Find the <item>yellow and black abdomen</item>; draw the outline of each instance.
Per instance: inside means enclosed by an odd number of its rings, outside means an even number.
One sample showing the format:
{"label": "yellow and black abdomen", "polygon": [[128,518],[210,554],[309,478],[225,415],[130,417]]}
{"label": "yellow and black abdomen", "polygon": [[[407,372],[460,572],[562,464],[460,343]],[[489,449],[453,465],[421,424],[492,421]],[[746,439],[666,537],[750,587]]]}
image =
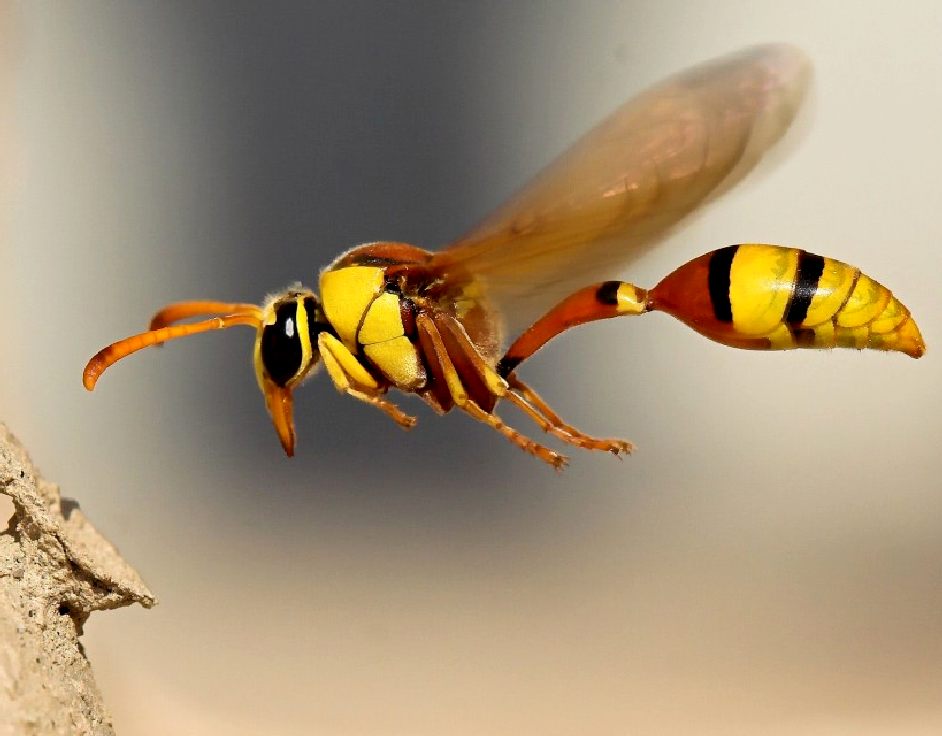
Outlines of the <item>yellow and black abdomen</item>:
{"label": "yellow and black abdomen", "polygon": [[917,358],[925,352],[920,332],[906,307],[886,288],[852,266],[794,248],[753,244],[730,246],[701,256],[671,273],[649,293],[649,308],[670,313],[706,337],[730,346],[753,349],[835,348],[841,347],[900,351]]}

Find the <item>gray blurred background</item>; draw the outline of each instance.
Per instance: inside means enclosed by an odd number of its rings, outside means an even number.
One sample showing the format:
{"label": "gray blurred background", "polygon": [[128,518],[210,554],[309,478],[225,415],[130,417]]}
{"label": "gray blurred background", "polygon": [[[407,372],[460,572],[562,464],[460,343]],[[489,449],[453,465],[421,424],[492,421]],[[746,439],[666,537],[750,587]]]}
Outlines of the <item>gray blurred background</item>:
{"label": "gray blurred background", "polygon": [[[936,2],[650,2],[21,3],[3,12],[0,87],[4,96],[2,209],[0,413],[44,468],[122,550],[161,598],[159,607],[94,615],[83,639],[121,734],[168,734],[936,734],[942,732],[942,391],[940,385],[942,126],[942,10]],[[296,279],[313,285],[319,268],[350,244],[384,238],[437,247],[464,231],[602,116],[645,85],[699,60],[768,39],[802,46],[816,62],[816,88],[803,135],[788,157],[749,181],[624,275],[645,286],[704,250],[744,240],[794,244],[856,264],[894,289],[918,318],[930,350],[922,361],[870,352],[756,354],[717,347],[664,316],[585,327],[551,345],[522,371],[566,418],[593,433],[627,436],[640,450],[625,462],[582,452],[560,477],[462,415],[436,418],[410,399],[421,425],[405,434],[378,412],[338,395],[323,376],[297,393],[298,456],[285,460],[254,384],[249,330],[212,334],[133,357],[108,373],[92,396],[80,387],[82,365],[102,345],[142,328],[163,303],[197,297],[252,301]]]}

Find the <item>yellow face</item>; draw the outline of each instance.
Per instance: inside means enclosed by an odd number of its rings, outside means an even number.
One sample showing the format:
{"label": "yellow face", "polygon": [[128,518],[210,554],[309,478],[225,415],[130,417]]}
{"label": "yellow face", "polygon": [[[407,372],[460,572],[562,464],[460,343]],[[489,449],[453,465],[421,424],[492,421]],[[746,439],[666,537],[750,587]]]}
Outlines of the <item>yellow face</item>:
{"label": "yellow face", "polygon": [[306,290],[292,290],[271,297],[264,308],[255,343],[254,360],[257,380],[283,448],[289,456],[293,455],[295,441],[292,390],[309,376],[320,360],[314,336],[327,323],[316,294]]}

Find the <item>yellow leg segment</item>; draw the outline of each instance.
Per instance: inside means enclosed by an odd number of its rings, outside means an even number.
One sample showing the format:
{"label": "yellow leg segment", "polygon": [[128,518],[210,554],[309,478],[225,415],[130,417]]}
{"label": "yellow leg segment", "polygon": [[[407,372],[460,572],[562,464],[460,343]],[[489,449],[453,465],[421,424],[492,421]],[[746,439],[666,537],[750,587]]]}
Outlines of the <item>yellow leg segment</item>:
{"label": "yellow leg segment", "polygon": [[426,357],[436,360],[440,367],[450,394],[455,405],[476,419],[496,430],[518,447],[560,470],[568,463],[568,458],[534,441],[507,425],[497,415],[485,411],[467,395],[457,371],[448,354],[440,334],[432,319],[422,312],[417,318],[417,328],[426,334],[433,347],[434,355]]}
{"label": "yellow leg segment", "polygon": [[338,391],[371,405],[383,411],[398,424],[406,429],[412,428],[417,422],[416,418],[403,412],[393,403],[381,397],[379,384],[375,379],[347,348],[338,340],[331,335],[322,332],[318,337],[318,347],[328,374]]}

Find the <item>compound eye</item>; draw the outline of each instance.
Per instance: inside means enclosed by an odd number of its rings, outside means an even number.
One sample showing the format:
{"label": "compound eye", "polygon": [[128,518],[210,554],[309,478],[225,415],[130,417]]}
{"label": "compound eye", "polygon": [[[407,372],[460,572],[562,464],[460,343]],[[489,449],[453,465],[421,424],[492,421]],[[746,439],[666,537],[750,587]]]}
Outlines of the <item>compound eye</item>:
{"label": "compound eye", "polygon": [[278,386],[284,387],[301,371],[303,351],[297,323],[297,302],[293,300],[280,305],[275,308],[276,319],[274,323],[263,328],[261,340],[261,358],[265,371],[270,379]]}

